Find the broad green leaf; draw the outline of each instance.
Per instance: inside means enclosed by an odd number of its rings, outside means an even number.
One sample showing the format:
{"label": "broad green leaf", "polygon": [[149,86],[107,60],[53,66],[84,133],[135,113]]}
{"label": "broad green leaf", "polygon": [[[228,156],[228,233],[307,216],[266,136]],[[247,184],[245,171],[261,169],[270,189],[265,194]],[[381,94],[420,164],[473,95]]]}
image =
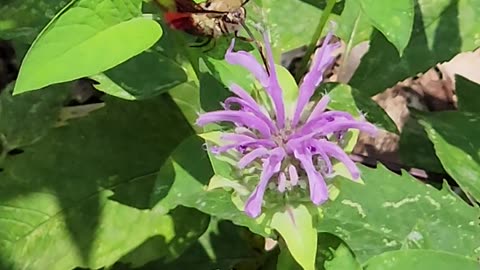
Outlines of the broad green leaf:
{"label": "broad green leaf", "polygon": [[127,100],[134,100],[137,98],[136,97],[132,95],[119,85],[113,81],[109,77],[102,73],[100,74],[95,75],[88,77],[96,82],[94,84],[95,89],[110,95],[113,96]]}
{"label": "broad green leaf", "polygon": [[[69,269],[80,267],[95,269],[110,265],[149,238],[159,236],[169,248],[186,235],[177,235],[177,222],[191,225],[191,229],[184,230],[184,234],[197,233],[196,226],[202,226],[203,215],[184,214],[186,218],[178,220],[175,212],[166,214],[148,210],[148,201],[159,166],[178,143],[192,132],[169,97],[163,96],[153,100],[133,103],[107,98],[105,107],[92,113],[87,117],[69,121],[67,125],[53,129],[45,136],[33,144],[22,148],[26,152],[7,157],[0,173],[0,232],[0,260],[9,266],[4,269]],[[195,223],[187,219],[196,216]]]}
{"label": "broad green leaf", "polygon": [[347,246],[345,244],[341,244],[335,251],[333,259],[325,262],[325,269],[328,270],[362,270],[362,268],[360,264],[356,260],[354,256]]}
{"label": "broad green leaf", "polygon": [[476,260],[468,259],[462,256],[445,252],[441,252],[432,250],[403,250],[397,251],[387,252],[378,256],[374,257],[365,264],[365,269],[372,270],[394,270],[417,269],[424,269],[447,270],[455,269],[470,270],[478,270],[480,267],[480,263]]}
{"label": "broad green leaf", "polygon": [[313,217],[305,205],[299,205],[297,206],[287,206],[287,208],[282,211],[276,211],[273,215],[270,225],[273,229],[277,230],[284,240],[288,249],[296,261],[306,270],[315,270],[315,261],[317,249],[317,233],[313,225]]}
{"label": "broad green leaf", "polygon": [[[253,4],[248,7],[248,13],[253,20],[262,22],[265,19],[271,34],[271,38],[275,56],[279,56],[280,54],[304,45],[309,43],[317,25],[322,13],[320,9],[315,8],[305,1],[293,0],[261,0],[261,8],[257,7]],[[319,4],[325,1],[312,1],[312,4]],[[261,12],[264,12],[264,19],[262,19]],[[332,13],[331,18],[334,18],[336,15]],[[310,18],[307,20],[304,18]]]}
{"label": "broad green leaf", "polygon": [[[204,234],[209,224],[210,220],[206,215],[198,211],[192,210],[191,208],[177,207],[171,213],[175,227],[175,235],[168,243],[164,240],[163,236],[159,235],[152,237],[135,249],[120,259],[121,263],[127,265],[131,268],[136,268],[147,265],[154,261],[159,262],[170,261],[178,258],[188,249],[197,243],[199,237]],[[195,226],[194,226],[188,221],[195,221]]]}
{"label": "broad green leaf", "polygon": [[[140,53],[153,45],[162,36],[162,29],[156,22],[150,19],[139,17],[141,1],[137,0],[126,3],[110,0],[81,0],[58,17],[45,28],[35,41],[23,61],[14,91],[15,94],[38,89],[48,85],[72,80],[97,74],[113,67]],[[128,38],[128,43],[124,42]]]}
{"label": "broad green leaf", "polygon": [[480,211],[476,208],[471,207],[455,195],[446,186],[441,190],[437,190],[414,179],[405,172],[400,176],[389,171],[381,165],[375,169],[371,169],[360,166],[362,173],[362,178],[365,184],[359,184],[349,180],[339,178],[335,184],[341,192],[335,201],[326,203],[323,209],[324,216],[320,221],[317,227],[319,231],[329,232],[338,236],[347,243],[361,263],[384,252],[402,249],[427,249],[454,253],[469,258],[477,258],[480,254],[480,228],[479,221]]}
{"label": "broad green leaf", "polygon": [[175,260],[167,262],[161,260],[150,263],[138,269],[140,270],[157,269],[167,270],[190,269],[208,270],[215,269],[255,269],[265,261],[265,252],[257,252],[263,248],[263,239],[249,232],[246,228],[235,226],[228,221],[212,219],[209,227],[196,243],[187,250],[182,256]]}
{"label": "broad green leaf", "polygon": [[383,33],[388,40],[396,47],[401,56],[409,41],[412,29],[414,16],[414,0],[397,0],[393,1],[363,0],[356,0],[364,13],[369,19],[373,26]]}
{"label": "broad green leaf", "polygon": [[477,34],[480,27],[480,2],[473,0],[460,0],[456,1],[450,0],[415,0],[415,17],[412,35],[409,43],[400,57],[395,47],[381,33],[373,32],[369,51],[363,56],[362,61],[350,84],[364,93],[372,96],[405,79],[425,71],[440,62],[447,61],[460,52],[473,50],[480,45]]}
{"label": "broad green leaf", "polygon": [[271,232],[264,224],[259,224],[258,221],[249,217],[234,204],[230,192],[221,189],[207,190],[207,186],[211,177],[213,176],[213,170],[208,155],[203,146],[204,141],[196,136],[190,138],[181,144],[164,164],[161,169],[155,184],[154,190],[151,197],[151,204],[157,212],[167,212],[178,205],[195,208],[203,212],[221,219],[231,220],[235,224],[248,227],[251,231],[264,236],[268,236]]}
{"label": "broad green leaf", "polygon": [[8,40],[11,39],[20,40],[25,43],[31,43],[44,26],[60,11],[74,0],[2,0],[2,4],[0,7],[0,38]]}
{"label": "broad green leaf", "polygon": [[456,85],[455,90],[458,100],[458,108],[460,111],[473,113],[478,115],[480,112],[480,103],[478,100],[478,95],[480,92],[480,85],[465,78],[459,75],[458,74],[455,78]]}
{"label": "broad green leaf", "polygon": [[327,86],[331,100],[329,104],[330,109],[346,111],[355,116],[360,116],[359,112],[362,112],[367,120],[380,128],[394,133],[398,133],[395,123],[391,119],[380,106],[373,101],[369,96],[362,95],[361,92],[344,84],[331,84]]}
{"label": "broad green leaf", "polygon": [[442,112],[433,114],[429,116],[424,116],[420,122],[425,128],[431,141],[433,142],[436,153],[446,171],[451,175],[464,190],[472,195],[478,200],[480,200],[480,142],[478,139],[480,135],[480,131],[478,124],[480,120],[480,116],[468,113],[456,112]]}
{"label": "broad green leaf", "polygon": [[280,252],[277,259],[276,270],[299,270],[303,269],[298,263],[292,256],[292,255],[286,247],[282,245],[280,248]]}
{"label": "broad green leaf", "polygon": [[50,86],[42,92],[34,93],[30,93],[16,97],[11,96],[11,87],[4,90],[0,95],[0,129],[1,145],[2,151],[7,151],[15,149],[20,149],[25,146],[29,145],[43,138],[54,125],[58,118],[60,111],[67,97],[67,85]]}
{"label": "broad green leaf", "polygon": [[200,95],[198,87],[192,82],[188,82],[172,88],[169,92],[172,98],[182,112],[186,119],[196,131],[198,133],[202,132],[203,128],[196,125],[195,124],[198,114],[201,110],[200,99]]}
{"label": "broad green leaf", "polygon": [[338,28],[336,33],[342,40],[346,42],[347,48],[348,53],[351,49],[351,48],[361,42],[369,39],[372,29],[371,23],[368,18],[362,10],[358,0],[353,0],[351,1],[345,1],[345,7],[338,20]]}
{"label": "broad green leaf", "polygon": [[440,161],[436,155],[433,144],[428,137],[428,135],[422,126],[418,122],[418,121],[410,108],[413,117],[407,120],[406,124],[404,126],[400,135],[399,148],[400,159],[403,165],[410,167],[423,169],[429,172],[436,173],[446,173]]}
{"label": "broad green leaf", "polygon": [[[187,76],[184,69],[185,69],[177,59],[178,57],[179,44],[174,41],[172,31],[167,28],[160,41],[156,43],[153,47],[121,64],[105,72],[104,75],[116,86],[138,99],[150,98],[157,95],[164,93],[177,86],[187,81]],[[103,89],[97,85],[96,88],[103,91]]]}

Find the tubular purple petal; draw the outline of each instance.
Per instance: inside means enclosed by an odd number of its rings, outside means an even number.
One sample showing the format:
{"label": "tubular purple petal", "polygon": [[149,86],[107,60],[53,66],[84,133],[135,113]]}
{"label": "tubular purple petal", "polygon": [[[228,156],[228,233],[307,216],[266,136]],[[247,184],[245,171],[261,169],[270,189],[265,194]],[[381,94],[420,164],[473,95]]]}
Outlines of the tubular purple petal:
{"label": "tubular purple petal", "polygon": [[356,120],[350,114],[346,112],[336,111],[327,111],[329,112],[325,112],[313,119],[309,119],[292,138],[295,138],[306,134],[315,131],[323,126],[324,126],[330,122],[334,122],[340,120],[337,118],[343,118],[343,120],[350,120],[356,122],[360,122]]}
{"label": "tubular purple petal", "polygon": [[253,218],[255,218],[259,216],[261,212],[261,208],[264,194],[268,183],[271,178],[275,173],[279,172],[281,163],[286,153],[280,148],[276,148],[270,152],[270,156],[264,160],[262,172],[260,176],[260,181],[254,191],[250,196],[247,201],[245,206],[245,210],[246,214]]}
{"label": "tubular purple petal", "polygon": [[285,125],[285,109],[284,105],[283,100],[282,90],[279,84],[275,68],[275,65],[271,47],[268,33],[265,31],[263,35],[265,44],[265,48],[267,61],[269,69],[269,85],[266,89],[274,105],[275,109],[276,120],[278,128],[282,129]]}
{"label": "tubular purple petal", "polygon": [[259,63],[253,55],[245,51],[233,52],[234,47],[235,43],[235,39],[232,39],[232,42],[225,55],[225,60],[230,64],[235,65],[239,65],[249,70],[264,87],[268,87],[269,83],[269,78],[268,74],[261,64]]}
{"label": "tubular purple petal", "polygon": [[376,127],[370,123],[368,122],[363,122],[352,120],[346,120],[340,119],[335,121],[334,121],[324,125],[317,130],[317,134],[328,134],[332,133],[336,131],[341,131],[351,129],[357,129],[364,132],[374,136],[377,132],[378,131]]}
{"label": "tubular purple petal", "polygon": [[311,142],[317,149],[317,153],[322,159],[327,167],[327,171],[324,173],[328,174],[332,174],[333,172],[333,166],[330,159],[327,154],[322,147],[323,145],[316,140],[312,140],[312,142]]}
{"label": "tubular purple petal", "polygon": [[215,111],[213,112],[208,112],[200,115],[195,123],[200,126],[203,126],[210,123],[225,122],[230,122],[236,124],[242,125],[250,128],[258,130],[265,139],[271,137],[272,132],[267,124],[263,121],[254,115],[245,112],[239,111]]}
{"label": "tubular purple petal", "polygon": [[322,145],[322,147],[326,153],[344,164],[350,173],[353,179],[358,179],[360,175],[360,172],[355,164],[341,148],[335,144],[327,141],[325,140],[319,140],[318,143]]}
{"label": "tubular purple petal", "polygon": [[242,169],[249,165],[252,162],[258,158],[259,158],[268,154],[269,153],[268,149],[261,147],[260,147],[243,156],[239,161],[237,165],[240,169]]}
{"label": "tubular purple petal", "polygon": [[231,105],[234,103],[238,104],[242,107],[241,111],[247,111],[252,113],[266,124],[269,126],[270,130],[275,131],[276,129],[275,123],[267,116],[261,111],[257,104],[253,106],[249,103],[242,99],[237,97],[230,97],[225,100],[224,105],[225,110],[229,110]]}
{"label": "tubular purple petal", "polygon": [[308,180],[309,184],[310,198],[315,205],[319,205],[325,202],[328,198],[328,189],[326,184],[321,174],[317,172],[313,164],[312,159],[312,155],[308,153],[307,154],[305,149],[301,149],[293,151],[295,156],[301,163],[307,175]]}
{"label": "tubular purple petal", "polygon": [[305,76],[299,88],[299,96],[297,102],[297,104],[292,121],[292,125],[296,126],[301,118],[304,108],[309,101],[314,92],[320,83],[323,79],[323,75],[328,67],[334,63],[335,59],[332,54],[336,48],[337,49],[340,44],[338,43],[332,44],[328,44],[331,39],[333,35],[330,31],[325,38],[323,43],[320,49],[318,49],[314,56],[313,65],[310,70]]}
{"label": "tubular purple petal", "polygon": [[317,118],[319,116],[326,110],[327,106],[330,101],[330,97],[328,95],[324,95],[318,102],[314,108],[312,112],[308,118],[306,122],[307,123],[313,119]]}

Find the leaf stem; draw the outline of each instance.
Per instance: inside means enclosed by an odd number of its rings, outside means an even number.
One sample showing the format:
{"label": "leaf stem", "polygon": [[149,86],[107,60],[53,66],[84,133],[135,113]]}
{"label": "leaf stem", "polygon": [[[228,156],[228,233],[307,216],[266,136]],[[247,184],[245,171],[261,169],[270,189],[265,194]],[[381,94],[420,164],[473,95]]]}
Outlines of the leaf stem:
{"label": "leaf stem", "polygon": [[317,43],[320,38],[324,28],[336,2],[336,0],[327,0],[327,4],[325,8],[322,13],[321,17],[311,41],[303,58],[300,64],[300,68],[297,71],[295,75],[296,80],[298,83],[307,70],[309,61],[311,57],[315,50]]}

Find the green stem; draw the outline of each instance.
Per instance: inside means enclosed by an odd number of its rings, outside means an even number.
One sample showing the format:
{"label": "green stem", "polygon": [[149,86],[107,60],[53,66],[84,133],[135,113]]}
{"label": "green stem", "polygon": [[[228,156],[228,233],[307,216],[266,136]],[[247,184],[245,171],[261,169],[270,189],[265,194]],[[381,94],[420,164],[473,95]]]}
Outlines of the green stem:
{"label": "green stem", "polygon": [[296,71],[296,80],[298,83],[307,70],[309,61],[316,48],[318,40],[320,39],[321,35],[335,4],[337,0],[327,0],[327,5],[322,13],[321,17],[311,41],[303,58],[300,64],[300,68]]}

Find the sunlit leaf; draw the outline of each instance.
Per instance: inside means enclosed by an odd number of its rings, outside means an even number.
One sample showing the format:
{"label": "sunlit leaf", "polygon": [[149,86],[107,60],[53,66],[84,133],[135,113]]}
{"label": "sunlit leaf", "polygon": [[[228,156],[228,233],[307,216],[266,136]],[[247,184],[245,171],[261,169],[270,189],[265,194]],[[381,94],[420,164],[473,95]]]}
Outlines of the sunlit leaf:
{"label": "sunlit leaf", "polygon": [[475,258],[480,255],[480,226],[479,221],[480,211],[470,206],[452,193],[446,185],[442,190],[437,190],[414,179],[403,171],[402,177],[389,171],[380,165],[375,169],[361,167],[362,177],[365,184],[359,184],[349,180],[339,180],[336,184],[340,192],[335,201],[325,204],[324,215],[317,227],[319,231],[329,232],[342,238],[354,252],[358,260],[362,263],[374,256],[384,252],[402,249],[426,249],[449,252],[469,258]]}
{"label": "sunlit leaf", "polygon": [[72,80],[97,74],[113,67],[138,54],[150,47],[159,39],[162,33],[161,26],[151,19],[139,17],[141,1],[138,0],[126,3],[109,0],[96,1],[92,0],[81,0],[49,24],[38,37],[24,58],[14,92],[16,94],[41,88],[48,85]]}

